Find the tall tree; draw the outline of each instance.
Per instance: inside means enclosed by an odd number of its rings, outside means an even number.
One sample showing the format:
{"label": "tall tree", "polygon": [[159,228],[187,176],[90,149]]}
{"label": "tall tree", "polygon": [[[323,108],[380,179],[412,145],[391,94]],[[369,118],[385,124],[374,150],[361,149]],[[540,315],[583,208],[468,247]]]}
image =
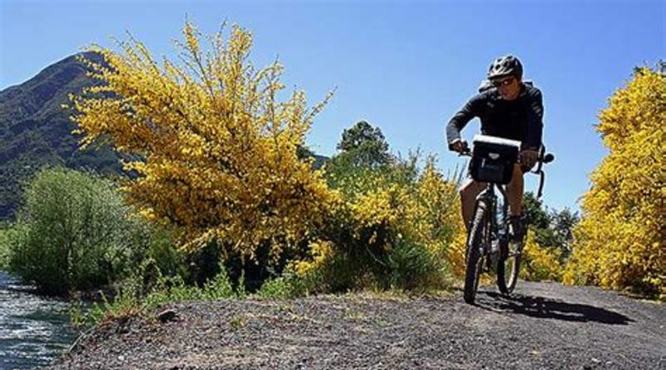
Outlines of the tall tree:
{"label": "tall tree", "polygon": [[524,212],[527,216],[530,221],[530,225],[538,229],[546,229],[550,226],[551,218],[547,210],[543,206],[541,201],[538,201],[532,192],[525,192],[523,199],[523,204]]}
{"label": "tall tree", "polygon": [[561,211],[551,210],[543,206],[542,202],[536,200],[534,194],[530,192],[525,192],[523,199],[523,203],[524,211],[527,215],[530,221],[530,226],[534,231],[535,235],[534,237],[535,245],[546,247],[559,249],[562,257],[567,257],[570,252],[570,245],[573,239],[573,229],[579,220],[578,213],[573,213],[567,208]]}
{"label": "tall tree", "polygon": [[352,127],[343,131],[341,141],[337,144],[337,149],[340,150],[342,155],[349,159],[352,165],[373,168],[388,164],[390,161],[391,157],[388,151],[389,146],[383,134],[379,128],[371,126],[367,121],[359,121]]}
{"label": "tall tree", "polygon": [[574,239],[573,230],[580,220],[580,218],[577,212],[572,212],[570,209],[566,208],[559,212],[553,211],[550,216],[551,220],[550,226],[553,233],[554,242],[563,252],[565,257],[567,257],[571,251],[571,245]]}

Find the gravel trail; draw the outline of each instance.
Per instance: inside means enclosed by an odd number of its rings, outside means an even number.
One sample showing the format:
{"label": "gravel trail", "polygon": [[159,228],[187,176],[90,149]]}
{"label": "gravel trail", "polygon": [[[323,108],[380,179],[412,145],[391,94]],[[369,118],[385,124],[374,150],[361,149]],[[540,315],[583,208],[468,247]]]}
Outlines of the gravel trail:
{"label": "gravel trail", "polygon": [[663,304],[637,300],[593,287],[568,287],[555,283],[520,283],[511,298],[497,294],[494,287],[481,287],[475,306],[463,303],[461,291],[449,296],[403,297],[379,297],[368,294],[351,294],[340,296],[320,296],[291,300],[236,300],[174,304],[161,308],[175,310],[176,318],[166,322],[137,318],[105,325],[81,340],[75,348],[47,369],[666,369],[666,311]]}

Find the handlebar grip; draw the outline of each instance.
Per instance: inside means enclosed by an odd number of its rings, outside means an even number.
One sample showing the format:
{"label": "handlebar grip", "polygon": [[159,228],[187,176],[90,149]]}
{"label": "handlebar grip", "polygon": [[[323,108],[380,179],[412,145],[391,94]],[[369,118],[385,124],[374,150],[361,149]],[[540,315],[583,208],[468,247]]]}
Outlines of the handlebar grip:
{"label": "handlebar grip", "polygon": [[552,153],[547,153],[543,158],[542,162],[545,163],[549,163],[553,161],[554,161],[555,157]]}

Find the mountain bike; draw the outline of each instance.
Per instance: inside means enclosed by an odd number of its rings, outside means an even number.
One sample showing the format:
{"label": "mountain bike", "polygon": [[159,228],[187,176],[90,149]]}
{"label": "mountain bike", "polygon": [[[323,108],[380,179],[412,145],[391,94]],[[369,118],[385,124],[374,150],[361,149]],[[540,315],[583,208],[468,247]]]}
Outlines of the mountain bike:
{"label": "mountain bike", "polygon": [[[502,294],[509,294],[514,290],[518,278],[524,242],[525,232],[520,240],[514,240],[514,230],[509,223],[508,204],[505,186],[510,181],[514,165],[517,161],[521,142],[483,135],[477,135],[474,139],[473,151],[465,151],[462,155],[471,156],[470,172],[474,180],[486,183],[485,189],[476,197],[473,216],[467,240],[464,291],[464,300],[468,303],[474,303],[481,273],[484,271],[495,272],[497,285]],[[541,199],[545,178],[545,174],[542,169],[543,164],[554,161],[554,155],[545,153],[543,146],[539,151],[536,167],[531,172],[540,176],[537,196],[537,200]],[[528,220],[523,219],[522,229],[527,230]],[[497,195],[496,188],[501,197]]]}

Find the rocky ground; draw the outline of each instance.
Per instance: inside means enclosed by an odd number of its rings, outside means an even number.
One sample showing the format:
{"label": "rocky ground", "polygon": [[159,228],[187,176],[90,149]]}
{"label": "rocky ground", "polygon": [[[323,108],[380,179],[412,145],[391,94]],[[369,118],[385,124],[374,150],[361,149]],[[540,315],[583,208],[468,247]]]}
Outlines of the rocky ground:
{"label": "rocky ground", "polygon": [[138,318],[104,325],[78,342],[72,350],[47,369],[666,369],[666,311],[663,304],[637,300],[591,287],[567,287],[554,283],[532,283],[520,282],[515,294],[509,298],[498,295],[494,287],[482,287],[474,306],[463,303],[461,291],[447,296],[405,297],[379,297],[368,294],[352,294],[341,296],[321,296],[281,301],[255,300],[181,303],[161,308],[173,310],[175,317],[163,320]]}

